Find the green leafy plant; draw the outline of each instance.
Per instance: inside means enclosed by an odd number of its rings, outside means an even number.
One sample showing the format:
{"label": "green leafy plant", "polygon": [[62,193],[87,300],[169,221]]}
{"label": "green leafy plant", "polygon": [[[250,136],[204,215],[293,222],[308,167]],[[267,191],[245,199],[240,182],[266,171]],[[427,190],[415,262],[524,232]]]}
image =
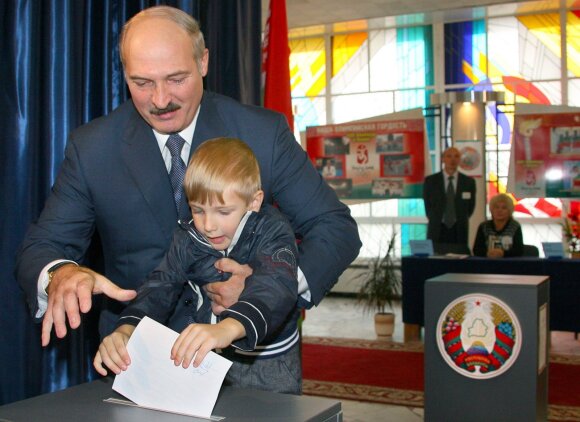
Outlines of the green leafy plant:
{"label": "green leafy plant", "polygon": [[392,310],[393,301],[400,297],[401,285],[401,279],[400,275],[396,270],[394,260],[394,252],[396,236],[394,231],[388,243],[387,252],[382,256],[380,251],[378,256],[370,260],[368,270],[360,274],[355,279],[363,278],[363,283],[358,292],[357,297],[358,303],[362,305],[365,311],[369,311],[374,310],[378,313],[386,313],[387,309]]}

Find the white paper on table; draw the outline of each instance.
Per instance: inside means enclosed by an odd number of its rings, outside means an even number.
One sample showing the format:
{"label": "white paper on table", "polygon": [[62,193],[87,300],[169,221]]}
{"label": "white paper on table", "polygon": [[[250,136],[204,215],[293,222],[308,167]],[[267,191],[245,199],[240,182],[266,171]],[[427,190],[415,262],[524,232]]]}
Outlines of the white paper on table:
{"label": "white paper on table", "polygon": [[132,362],[127,370],[116,376],[112,389],[141,406],[154,409],[206,418],[210,418],[221,386],[227,372],[233,363],[212,351],[208,353],[197,369],[191,365],[186,369],[180,366],[175,366],[170,357],[171,349],[179,334],[146,316],[137,326],[126,346]]}

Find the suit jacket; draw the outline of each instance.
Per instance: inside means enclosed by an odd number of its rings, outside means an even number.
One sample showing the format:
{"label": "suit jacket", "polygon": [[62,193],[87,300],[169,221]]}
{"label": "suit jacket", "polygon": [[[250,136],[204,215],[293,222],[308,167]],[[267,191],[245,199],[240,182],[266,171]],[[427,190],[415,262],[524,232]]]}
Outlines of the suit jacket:
{"label": "suit jacket", "polygon": [[[130,100],[108,115],[94,120],[72,132],[68,141],[63,162],[51,193],[37,222],[29,228],[17,257],[17,278],[24,291],[33,316],[37,310],[37,281],[41,270],[49,262],[62,258],[82,262],[94,232],[98,231],[103,246],[105,275],[121,287],[135,289],[159,263],[169,246],[178,220],[169,177],[152,129],[142,118]],[[301,240],[299,251],[299,265],[308,280],[312,301],[301,305],[310,306],[318,304],[343,271],[356,257],[361,245],[356,225],[347,207],[338,200],[334,191],[325,183],[295,139],[282,115],[259,107],[243,105],[229,98],[205,91],[193,139],[192,151],[203,141],[220,136],[237,137],[249,145],[259,160],[265,202],[276,202]],[[116,314],[121,310],[115,301],[107,301],[106,307]],[[189,215],[188,204],[184,202],[181,217]],[[100,331],[105,335],[112,326],[112,317],[108,328]]]}
{"label": "suit jacket", "polygon": [[[423,189],[423,196],[426,214],[428,219],[428,227],[427,238],[432,239],[434,243],[440,242],[440,232],[446,201],[446,191],[445,180],[443,172],[438,172],[425,178]],[[455,192],[455,199],[457,238],[457,243],[468,244],[468,232],[469,226],[468,221],[474,210],[475,204],[475,194],[476,190],[475,179],[458,172],[457,186]]]}

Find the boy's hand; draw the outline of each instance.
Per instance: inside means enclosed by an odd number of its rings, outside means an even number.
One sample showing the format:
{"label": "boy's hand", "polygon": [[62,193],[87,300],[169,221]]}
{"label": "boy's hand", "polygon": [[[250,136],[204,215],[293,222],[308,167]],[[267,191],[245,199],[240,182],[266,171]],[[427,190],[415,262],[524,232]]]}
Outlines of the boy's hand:
{"label": "boy's hand", "polygon": [[219,271],[233,274],[228,281],[222,282],[216,282],[208,283],[203,287],[212,303],[212,311],[215,315],[219,315],[225,309],[237,302],[245,286],[245,281],[253,272],[252,268],[247,265],[242,265],[229,258],[223,258],[215,262],[215,266]]}
{"label": "boy's hand", "polygon": [[216,348],[224,348],[229,346],[233,341],[245,336],[245,330],[242,324],[234,319],[230,318],[226,318],[217,324],[191,324],[181,333],[171,350],[171,358],[176,366],[182,365],[183,368],[188,368],[193,359],[193,367],[198,367],[201,363],[209,351]]}
{"label": "boy's hand", "polygon": [[101,375],[106,376],[107,372],[103,365],[103,363],[112,371],[117,375],[128,368],[131,362],[126,346],[130,338],[136,327],[131,325],[126,324],[119,327],[111,334],[103,339],[100,345],[93,362],[96,371]]}

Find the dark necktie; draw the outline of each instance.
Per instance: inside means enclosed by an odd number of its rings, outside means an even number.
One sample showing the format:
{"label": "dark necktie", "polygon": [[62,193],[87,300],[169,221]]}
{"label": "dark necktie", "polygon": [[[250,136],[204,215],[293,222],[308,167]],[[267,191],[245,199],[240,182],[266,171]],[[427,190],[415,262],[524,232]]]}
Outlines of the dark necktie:
{"label": "dark necktie", "polygon": [[455,192],[453,184],[453,176],[449,176],[447,188],[446,193],[446,203],[444,216],[443,221],[446,227],[449,228],[453,227],[456,221],[455,198]]}
{"label": "dark necktie", "polygon": [[174,198],[177,211],[179,213],[183,189],[182,190],[184,176],[186,171],[186,166],[181,157],[181,151],[185,142],[178,134],[171,134],[166,144],[171,154],[171,168],[169,173],[170,179],[174,194]]}

